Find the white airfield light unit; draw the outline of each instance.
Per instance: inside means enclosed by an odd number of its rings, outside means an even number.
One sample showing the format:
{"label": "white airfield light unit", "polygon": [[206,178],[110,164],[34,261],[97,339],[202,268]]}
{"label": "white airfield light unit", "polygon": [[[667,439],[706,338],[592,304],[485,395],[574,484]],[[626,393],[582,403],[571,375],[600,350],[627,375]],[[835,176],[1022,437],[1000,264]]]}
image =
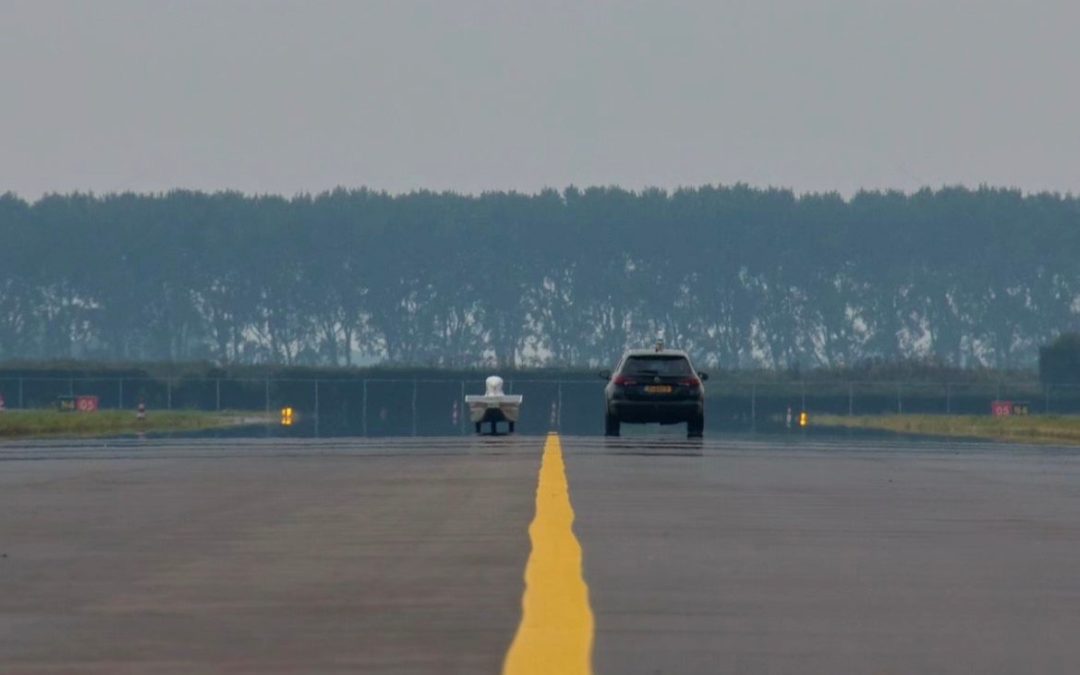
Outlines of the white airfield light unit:
{"label": "white airfield light unit", "polygon": [[504,382],[501,377],[494,375],[487,378],[485,382],[486,393],[482,395],[465,395],[465,402],[469,409],[470,419],[475,427],[476,433],[480,433],[485,423],[490,424],[491,434],[497,434],[497,426],[499,422],[507,423],[509,432],[513,434],[523,400],[523,395],[506,395],[503,390]]}

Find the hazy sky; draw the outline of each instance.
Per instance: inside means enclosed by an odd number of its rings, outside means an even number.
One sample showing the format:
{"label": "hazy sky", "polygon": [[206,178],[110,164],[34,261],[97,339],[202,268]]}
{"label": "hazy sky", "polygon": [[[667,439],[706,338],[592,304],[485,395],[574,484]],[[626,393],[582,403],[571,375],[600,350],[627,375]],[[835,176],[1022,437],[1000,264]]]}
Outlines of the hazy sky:
{"label": "hazy sky", "polygon": [[364,2],[0,1],[0,187],[33,199],[49,191],[155,191],[177,187],[285,193],[364,185],[396,192],[424,188],[470,191],[617,184],[632,188],[740,182],[849,193],[861,187],[912,188],[960,183],[1080,192],[1080,2],[810,0],[665,2],[526,2],[461,0]]}

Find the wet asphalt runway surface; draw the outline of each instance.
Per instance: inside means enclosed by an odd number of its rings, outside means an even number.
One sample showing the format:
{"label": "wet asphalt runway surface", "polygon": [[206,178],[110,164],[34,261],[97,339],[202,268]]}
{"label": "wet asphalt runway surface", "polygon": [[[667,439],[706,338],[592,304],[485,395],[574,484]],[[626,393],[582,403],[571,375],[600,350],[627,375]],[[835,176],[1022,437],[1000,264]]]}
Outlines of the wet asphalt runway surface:
{"label": "wet asphalt runway surface", "polygon": [[[0,444],[0,673],[297,673],[499,673],[518,625],[544,437],[73,442]],[[617,439],[563,437],[562,449],[595,628],[592,667],[598,673],[1080,673],[1080,476],[1080,450],[953,442],[714,436],[694,443],[670,435]]]}

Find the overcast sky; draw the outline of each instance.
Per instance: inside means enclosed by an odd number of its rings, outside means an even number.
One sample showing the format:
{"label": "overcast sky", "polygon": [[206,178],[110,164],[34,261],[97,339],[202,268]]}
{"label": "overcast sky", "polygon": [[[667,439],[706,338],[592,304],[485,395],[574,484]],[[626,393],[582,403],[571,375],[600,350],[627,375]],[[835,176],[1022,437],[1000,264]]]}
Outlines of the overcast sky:
{"label": "overcast sky", "polygon": [[845,0],[634,2],[441,0],[428,2],[27,1],[0,0],[0,187],[31,199],[52,191],[157,191],[178,187],[292,194],[345,186],[405,191],[422,188],[468,191],[619,184],[631,188],[741,182],[811,191],[987,184],[1080,193],[1080,2]]}

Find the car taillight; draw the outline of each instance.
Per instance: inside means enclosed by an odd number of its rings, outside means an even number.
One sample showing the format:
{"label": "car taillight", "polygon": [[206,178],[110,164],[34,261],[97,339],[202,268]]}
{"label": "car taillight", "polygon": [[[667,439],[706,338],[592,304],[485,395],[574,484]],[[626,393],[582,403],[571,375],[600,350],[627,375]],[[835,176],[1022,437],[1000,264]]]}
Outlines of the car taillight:
{"label": "car taillight", "polygon": [[701,381],[697,378],[687,378],[680,381],[680,384],[687,387],[691,389],[696,389],[701,387]]}
{"label": "car taillight", "polygon": [[612,381],[614,385],[618,386],[622,386],[633,385],[637,384],[636,380],[627,377],[623,375],[616,375]]}

